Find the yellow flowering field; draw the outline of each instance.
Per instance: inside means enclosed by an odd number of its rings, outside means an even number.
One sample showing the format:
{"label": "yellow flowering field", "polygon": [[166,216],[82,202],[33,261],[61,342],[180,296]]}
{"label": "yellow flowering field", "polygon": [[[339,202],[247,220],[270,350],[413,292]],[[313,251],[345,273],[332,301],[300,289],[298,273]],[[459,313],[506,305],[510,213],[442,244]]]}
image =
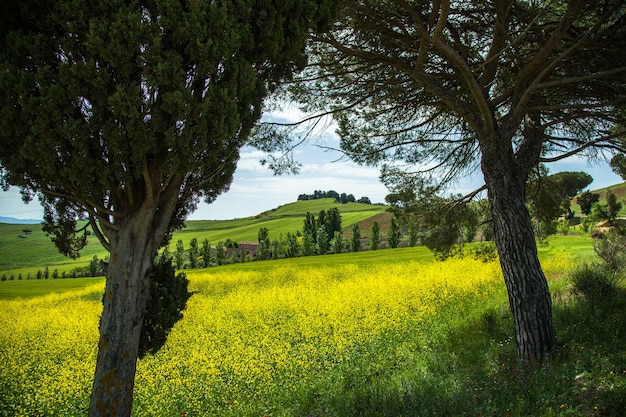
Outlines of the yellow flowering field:
{"label": "yellow flowering field", "polygon": [[[410,262],[367,265],[343,264],[304,268],[291,266],[261,271],[238,271],[226,268],[188,273],[194,294],[189,301],[184,317],[173,329],[166,344],[157,354],[139,361],[135,391],[134,416],[311,416],[332,415],[340,399],[334,397],[333,391],[349,392],[371,379],[383,378],[391,383],[403,384],[399,376],[406,369],[415,366],[416,358],[428,345],[428,340],[470,310],[470,306],[493,300],[500,304],[506,299],[499,265],[466,259],[456,259],[443,262],[418,263]],[[99,284],[76,291],[24,300],[0,301],[0,407],[8,415],[22,416],[85,415],[96,353],[98,323],[103,285]]]}

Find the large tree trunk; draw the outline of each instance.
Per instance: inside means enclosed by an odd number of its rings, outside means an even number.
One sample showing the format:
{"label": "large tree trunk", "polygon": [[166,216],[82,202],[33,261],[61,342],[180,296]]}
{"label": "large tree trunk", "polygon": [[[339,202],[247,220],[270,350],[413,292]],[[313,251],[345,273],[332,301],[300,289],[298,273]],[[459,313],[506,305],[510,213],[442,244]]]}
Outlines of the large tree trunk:
{"label": "large tree trunk", "polygon": [[507,151],[483,155],[482,168],[488,188],[496,244],[500,258],[500,262],[508,292],[510,308],[514,318],[518,358],[522,361],[535,362],[542,361],[555,345],[556,340],[552,316],[551,299],[547,282],[539,261],[530,216],[525,204],[525,186],[527,171],[519,167],[514,157],[506,158]]}
{"label": "large tree trunk", "polygon": [[140,211],[118,223],[119,229],[111,243],[110,261],[107,270],[106,286],[103,301],[103,312],[101,318],[99,348],[90,404],[89,416],[130,416],[132,408],[134,384],[139,340],[146,302],[149,295],[149,276],[158,245],[155,245],[154,229],[152,227],[155,212],[150,210]]}
{"label": "large tree trunk", "polygon": [[100,329],[99,349],[92,391],[89,415],[93,417],[98,416],[129,416],[131,412],[139,339],[145,305],[148,293],[148,273],[152,263],[153,253],[146,253],[145,236],[134,236],[132,222],[128,222],[123,225],[116,243],[112,248],[108,267]]}

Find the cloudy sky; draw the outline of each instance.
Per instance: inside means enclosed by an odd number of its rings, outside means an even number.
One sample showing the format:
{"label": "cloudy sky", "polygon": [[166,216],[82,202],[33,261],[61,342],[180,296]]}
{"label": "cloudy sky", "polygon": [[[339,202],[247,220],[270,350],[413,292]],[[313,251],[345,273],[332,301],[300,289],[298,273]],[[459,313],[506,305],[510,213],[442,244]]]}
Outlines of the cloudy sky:
{"label": "cloudy sky", "polygon": [[[298,175],[288,175],[276,176],[268,168],[261,165],[260,161],[265,155],[260,151],[250,148],[242,149],[241,158],[230,190],[218,197],[216,201],[210,205],[202,203],[189,218],[194,220],[205,219],[228,219],[249,217],[285,204],[296,201],[299,194],[311,194],[316,190],[328,191],[333,190],[339,193],[353,194],[357,199],[364,196],[369,197],[373,203],[384,202],[384,198],[388,191],[379,179],[379,172],[377,168],[360,166],[352,162],[342,159],[340,153],[324,149],[338,147],[338,140],[331,127],[321,131],[317,131],[306,144],[300,146],[294,153],[295,159],[302,163],[302,167]],[[548,166],[551,173],[563,171],[585,171],[595,178],[589,189],[596,189],[623,182],[621,178],[612,172],[607,163],[591,165],[585,160],[578,158],[571,158]],[[28,205],[23,204],[18,189],[12,188],[7,192],[0,191],[0,217],[11,217],[21,219],[42,219],[42,208],[35,200]],[[454,191],[458,193],[464,193],[474,190],[482,184],[480,174],[462,179]],[[273,120],[297,120],[301,115],[291,110],[286,112],[269,114],[266,118]]]}

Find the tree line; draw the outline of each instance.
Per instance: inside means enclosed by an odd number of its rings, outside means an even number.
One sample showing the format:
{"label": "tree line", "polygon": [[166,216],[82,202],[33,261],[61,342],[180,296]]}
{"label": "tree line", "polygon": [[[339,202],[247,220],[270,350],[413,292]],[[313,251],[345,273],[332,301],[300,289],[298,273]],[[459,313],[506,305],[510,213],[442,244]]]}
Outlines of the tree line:
{"label": "tree line", "polygon": [[345,204],[351,202],[356,202],[366,204],[372,204],[370,199],[365,196],[362,197],[357,200],[353,194],[339,193],[333,190],[327,191],[315,190],[313,194],[300,194],[297,199],[299,201],[304,201],[320,199],[327,198],[331,198],[335,199],[338,203]]}
{"label": "tree line", "polygon": [[[246,242],[238,243],[230,239],[222,240],[213,245],[205,238],[200,242],[197,237],[190,240],[188,247],[179,238],[173,251],[167,245],[162,252],[162,257],[170,259],[177,269],[194,268],[204,268],[220,265],[273,259],[341,253],[349,251],[376,250],[385,247],[396,248],[401,245],[403,235],[400,224],[394,215],[391,220],[389,229],[385,235],[381,230],[379,222],[374,220],[371,225],[368,238],[362,237],[359,222],[352,224],[350,238],[343,237],[341,214],[337,207],[326,210],[322,210],[316,215],[307,211],[301,230],[280,235],[271,239],[269,228],[261,227],[258,232],[256,246],[250,246]],[[408,246],[416,246],[419,240],[416,233],[409,229]]]}

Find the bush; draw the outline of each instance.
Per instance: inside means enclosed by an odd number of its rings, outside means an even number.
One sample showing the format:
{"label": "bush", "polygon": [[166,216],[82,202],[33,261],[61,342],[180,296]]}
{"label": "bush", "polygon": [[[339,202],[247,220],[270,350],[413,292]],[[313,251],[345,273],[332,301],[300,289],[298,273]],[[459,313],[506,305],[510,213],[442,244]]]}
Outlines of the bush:
{"label": "bush", "polygon": [[617,233],[609,233],[607,237],[600,239],[594,240],[594,249],[596,253],[605,263],[610,270],[617,273],[621,270],[626,269],[626,236],[620,235]]}
{"label": "bush", "polygon": [[188,280],[184,272],[177,275],[171,259],[160,256],[156,261],[150,280],[150,299],[147,304],[141,332],[139,348],[139,358],[143,357],[148,353],[154,354],[163,346],[170,331],[176,322],[182,318],[182,312],[186,307],[187,301],[192,294],[188,292]]}
{"label": "bush", "polygon": [[576,295],[580,295],[592,305],[596,305],[612,297],[616,292],[619,279],[619,275],[615,273],[605,266],[596,264],[583,264],[572,272],[570,277],[573,287],[573,291]]}

